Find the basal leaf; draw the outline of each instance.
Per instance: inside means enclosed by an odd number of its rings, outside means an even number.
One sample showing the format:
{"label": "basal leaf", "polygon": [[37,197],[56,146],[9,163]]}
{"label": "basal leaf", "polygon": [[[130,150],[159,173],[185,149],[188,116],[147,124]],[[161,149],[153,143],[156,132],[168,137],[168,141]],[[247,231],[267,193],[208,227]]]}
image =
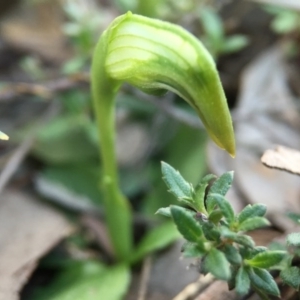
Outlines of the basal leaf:
{"label": "basal leaf", "polygon": [[36,299],[41,300],[97,300],[101,299],[120,300],[124,297],[130,282],[130,270],[128,266],[123,264],[108,268],[103,266],[103,269],[95,270],[91,274],[86,274],[86,272],[77,273],[77,277],[71,276],[70,281],[66,278],[62,277],[64,284],[61,284],[44,293],[39,295]]}
{"label": "basal leaf", "polygon": [[151,230],[146,234],[138,245],[133,254],[130,262],[136,262],[141,259],[146,255],[150,253],[161,249],[167,246],[173,242],[180,237],[180,235],[176,227],[173,222],[167,222]]}

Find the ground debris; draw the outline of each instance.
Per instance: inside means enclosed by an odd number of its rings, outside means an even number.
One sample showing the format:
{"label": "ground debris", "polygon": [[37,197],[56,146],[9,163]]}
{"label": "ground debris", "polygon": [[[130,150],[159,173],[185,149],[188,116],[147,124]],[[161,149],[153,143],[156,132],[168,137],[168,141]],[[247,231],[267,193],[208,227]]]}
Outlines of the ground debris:
{"label": "ground debris", "polygon": [[9,190],[6,190],[0,197],[0,300],[15,300],[19,299],[18,293],[26,282],[38,263],[38,260],[62,239],[72,233],[72,226],[57,212],[46,205],[36,201],[33,197],[22,193]]}

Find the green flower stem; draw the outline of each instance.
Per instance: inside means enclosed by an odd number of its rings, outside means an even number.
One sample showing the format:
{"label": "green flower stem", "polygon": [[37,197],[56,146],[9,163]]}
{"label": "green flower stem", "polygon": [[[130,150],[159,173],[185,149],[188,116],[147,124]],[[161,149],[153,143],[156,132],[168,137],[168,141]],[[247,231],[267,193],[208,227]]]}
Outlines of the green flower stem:
{"label": "green flower stem", "polygon": [[103,171],[103,181],[102,183],[105,195],[104,200],[106,219],[111,240],[115,253],[116,258],[123,261],[130,256],[132,248],[132,212],[128,200],[122,194],[119,188],[119,183],[115,150],[115,127],[114,123],[115,109],[115,98],[117,90],[119,84],[109,78],[106,74],[104,66],[106,55],[106,48],[107,44],[105,32],[96,47],[92,65],[92,92],[94,103],[100,143],[100,155],[102,159]]}
{"label": "green flower stem", "polygon": [[104,202],[108,227],[117,258],[123,260],[127,257],[132,248],[132,217],[129,204],[119,189],[117,168],[114,145],[115,134],[114,123],[114,115],[115,97],[119,87],[123,82],[127,82],[147,93],[154,94],[161,94],[167,91],[172,91],[180,96],[194,108],[203,122],[209,134],[216,144],[234,156],[235,152],[235,144],[232,123],[226,100],[214,62],[208,52],[198,40],[182,28],[173,24],[136,15],[130,12],[115,19],[101,37],[96,47],[92,65],[92,91],[100,140],[103,169],[103,184],[106,198]]}

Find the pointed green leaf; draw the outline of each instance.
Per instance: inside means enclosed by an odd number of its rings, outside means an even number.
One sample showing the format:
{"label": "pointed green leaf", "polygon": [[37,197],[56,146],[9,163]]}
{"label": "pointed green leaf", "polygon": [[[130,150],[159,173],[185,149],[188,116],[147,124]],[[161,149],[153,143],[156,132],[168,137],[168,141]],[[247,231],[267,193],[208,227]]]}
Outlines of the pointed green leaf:
{"label": "pointed green leaf", "polygon": [[205,192],[208,185],[207,183],[205,184],[203,184],[197,187],[195,192],[194,199],[194,204],[197,211],[204,213],[206,213],[205,204]]}
{"label": "pointed green leaf", "polygon": [[256,245],[255,244],[252,238],[249,236],[236,233],[230,230],[226,227],[221,227],[220,232],[222,237],[228,239],[229,239],[243,246],[252,248]]}
{"label": "pointed green leaf", "polygon": [[249,218],[258,217],[263,217],[265,214],[267,209],[266,205],[262,204],[257,204],[251,205],[249,204],[239,213],[238,218],[238,222],[241,223],[249,219]]}
{"label": "pointed green leaf", "polygon": [[205,256],[204,265],[205,269],[217,278],[223,280],[227,280],[230,278],[231,274],[229,262],[227,260],[224,254],[220,251],[215,248],[212,248],[206,257]]}
{"label": "pointed green leaf", "polygon": [[287,214],[288,217],[297,224],[300,224],[300,214],[295,213],[291,213],[291,212]]}
{"label": "pointed green leaf", "polygon": [[223,251],[228,261],[232,264],[240,265],[242,261],[242,258],[240,254],[236,248],[232,245],[228,244],[226,244],[223,249]]}
{"label": "pointed green leaf", "polygon": [[281,271],[280,276],[280,277],[284,283],[292,287],[298,291],[299,290],[300,282],[300,269],[297,267],[290,267]]}
{"label": "pointed green leaf", "polygon": [[203,233],[200,224],[196,221],[195,216],[193,212],[178,206],[171,206],[171,213],[174,221],[179,231],[183,236],[185,239],[191,242],[197,242],[195,243],[201,242],[203,235]]}
{"label": "pointed green leaf", "polygon": [[200,212],[207,213],[206,211],[205,204],[205,195],[206,189],[208,185],[209,181],[216,178],[216,176],[212,174],[208,174],[202,178],[199,184],[196,188],[195,194],[194,197],[195,208]]}
{"label": "pointed green leaf", "polygon": [[247,267],[247,272],[251,281],[251,284],[258,289],[268,294],[276,296],[279,296],[280,294],[278,287],[272,276],[271,276],[269,272],[263,269],[252,267],[248,268]]}
{"label": "pointed green leaf", "polygon": [[192,201],[193,190],[190,184],[184,180],[184,178],[180,175],[181,174],[172,167],[163,161],[161,164],[162,168],[163,179],[168,187],[170,192],[176,197],[180,200],[181,199],[191,199]]}
{"label": "pointed green leaf", "polygon": [[219,194],[223,196],[225,196],[232,184],[234,172],[233,171],[222,174],[218,179],[216,179],[209,190],[207,197],[206,203],[207,207],[207,211],[210,213],[214,208],[216,204],[215,200],[209,195],[214,194]]}
{"label": "pointed green leaf", "polygon": [[119,300],[123,299],[130,283],[130,268],[124,264],[108,268],[106,268],[100,272],[95,272],[87,276],[80,275],[66,285],[58,288],[46,293],[42,296],[38,297],[39,300],[97,300],[102,299]]}
{"label": "pointed green leaf", "polygon": [[211,241],[220,241],[220,233],[218,229],[210,222],[204,222],[200,225],[202,225],[202,229],[204,234],[206,238],[207,239]]}
{"label": "pointed green leaf", "polygon": [[218,224],[221,219],[222,219],[223,215],[222,211],[220,209],[216,209],[212,211],[209,215],[208,219],[215,224]]}
{"label": "pointed green leaf", "polygon": [[234,213],[233,209],[231,205],[222,195],[218,194],[210,194],[210,197],[214,199],[222,212],[227,222],[230,224],[234,221]]}
{"label": "pointed green leaf", "polygon": [[162,208],[158,209],[156,213],[154,214],[157,214],[168,217],[171,217],[171,212],[170,207],[164,207],[166,208]]}
{"label": "pointed green leaf", "polygon": [[290,246],[299,247],[300,245],[300,233],[292,233],[287,236],[287,244]]}
{"label": "pointed green leaf", "polygon": [[199,184],[201,185],[206,184],[208,184],[212,179],[216,179],[217,176],[213,174],[208,174],[204,176],[201,180]]}
{"label": "pointed green leaf", "polygon": [[182,250],[183,256],[186,258],[190,258],[194,257],[201,258],[204,254],[205,256],[206,252],[204,248],[204,245],[202,245],[202,247],[197,244],[188,242],[184,244]]}
{"label": "pointed green leaf", "polygon": [[224,40],[223,53],[230,53],[238,51],[243,48],[249,44],[249,40],[246,36],[237,34],[229,37],[228,37]]}
{"label": "pointed green leaf", "polygon": [[251,259],[246,261],[247,264],[253,267],[263,268],[266,269],[271,267],[281,262],[284,257],[285,257],[287,253],[284,251],[265,251],[260,253],[259,253],[256,255]]}
{"label": "pointed green leaf", "polygon": [[146,234],[138,245],[133,254],[130,260],[132,262],[136,262],[141,259],[148,254],[155,251],[162,249],[181,237],[176,227],[173,222],[165,222],[165,223],[151,230]]}
{"label": "pointed green leaf", "polygon": [[250,218],[241,223],[240,224],[238,227],[239,231],[248,231],[264,227],[270,225],[270,223],[266,218],[260,217],[252,217],[254,218]]}
{"label": "pointed green leaf", "polygon": [[245,295],[249,292],[250,286],[250,279],[245,268],[242,266],[241,266],[238,271],[235,280],[235,284],[236,292],[240,295]]}

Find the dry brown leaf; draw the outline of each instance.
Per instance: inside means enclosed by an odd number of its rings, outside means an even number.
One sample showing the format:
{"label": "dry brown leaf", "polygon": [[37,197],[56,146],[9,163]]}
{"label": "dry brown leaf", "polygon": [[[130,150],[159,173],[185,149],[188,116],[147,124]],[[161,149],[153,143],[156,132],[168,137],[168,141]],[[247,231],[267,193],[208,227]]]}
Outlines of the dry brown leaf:
{"label": "dry brown leaf", "polygon": [[265,152],[261,158],[262,163],[268,167],[283,170],[291,173],[300,175],[300,152],[294,149],[289,148],[282,146],[278,146],[273,150],[270,149],[265,151]]}
{"label": "dry brown leaf", "polygon": [[5,42],[17,49],[37,54],[50,61],[55,62],[62,62],[70,56],[70,52],[66,47],[66,41],[61,28],[62,28],[63,17],[61,8],[58,1],[43,1],[34,5],[28,5],[24,4],[18,8],[15,12],[2,21],[0,25],[0,33]]}
{"label": "dry brown leaf", "polygon": [[18,293],[26,282],[36,266],[38,260],[62,239],[72,233],[72,228],[62,215],[57,212],[46,205],[35,200],[30,196],[11,191],[5,191],[0,197],[0,300],[15,300],[19,299]]}

